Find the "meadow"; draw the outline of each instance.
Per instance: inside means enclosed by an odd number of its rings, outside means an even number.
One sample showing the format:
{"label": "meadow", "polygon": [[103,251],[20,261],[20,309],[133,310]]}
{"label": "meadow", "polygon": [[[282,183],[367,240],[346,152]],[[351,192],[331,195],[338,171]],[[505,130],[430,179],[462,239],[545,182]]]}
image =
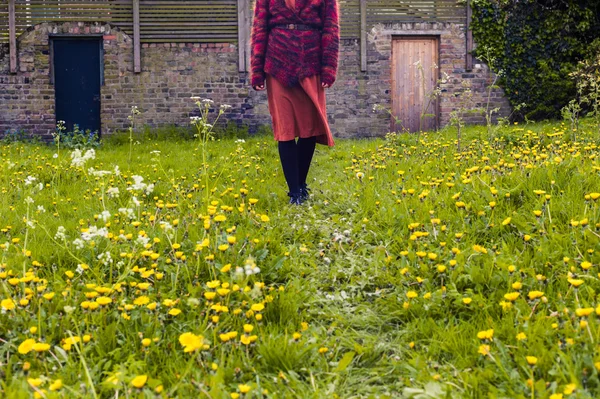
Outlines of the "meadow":
{"label": "meadow", "polygon": [[16,142],[0,144],[0,396],[8,398],[374,398],[588,398],[599,397],[600,279],[600,139],[588,120],[575,132],[558,122],[500,127],[489,137],[485,127],[468,127],[458,152],[455,130],[363,140],[338,140],[332,150],[318,145],[309,180],[311,199],[301,206],[289,206],[273,137],[264,136],[207,141],[137,138],[130,144],[103,143],[99,148],[75,150],[51,145]]}

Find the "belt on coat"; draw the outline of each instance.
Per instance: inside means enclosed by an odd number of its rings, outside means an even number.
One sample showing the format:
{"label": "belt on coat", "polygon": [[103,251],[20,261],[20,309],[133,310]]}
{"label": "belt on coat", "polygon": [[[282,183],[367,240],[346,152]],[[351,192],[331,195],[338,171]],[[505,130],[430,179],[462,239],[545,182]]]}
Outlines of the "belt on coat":
{"label": "belt on coat", "polygon": [[301,24],[277,24],[272,27],[273,28],[280,28],[292,30],[317,30],[317,31],[321,30],[321,29],[313,25]]}

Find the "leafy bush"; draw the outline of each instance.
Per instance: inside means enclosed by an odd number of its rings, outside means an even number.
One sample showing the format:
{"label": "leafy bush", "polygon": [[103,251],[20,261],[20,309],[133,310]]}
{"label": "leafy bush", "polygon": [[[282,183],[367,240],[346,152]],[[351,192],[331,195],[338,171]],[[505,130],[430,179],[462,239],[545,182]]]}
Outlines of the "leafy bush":
{"label": "leafy bush", "polygon": [[94,148],[100,146],[100,139],[97,131],[92,131],[89,129],[81,130],[77,124],[74,124],[73,131],[67,132],[63,121],[58,121],[56,132],[53,135],[53,140],[54,144],[64,148],[73,149]]}
{"label": "leafy bush", "polygon": [[472,0],[473,16],[472,28],[477,47],[474,51],[474,55],[483,59],[490,55],[496,62],[489,66],[496,71],[502,70],[506,73],[498,80],[512,105],[526,103],[517,119],[525,119],[540,120],[548,118],[559,118],[563,107],[576,95],[576,84],[568,75],[574,71],[578,61],[594,58],[600,50],[600,39],[597,34],[600,29],[600,1],[567,0],[563,2],[547,0]]}

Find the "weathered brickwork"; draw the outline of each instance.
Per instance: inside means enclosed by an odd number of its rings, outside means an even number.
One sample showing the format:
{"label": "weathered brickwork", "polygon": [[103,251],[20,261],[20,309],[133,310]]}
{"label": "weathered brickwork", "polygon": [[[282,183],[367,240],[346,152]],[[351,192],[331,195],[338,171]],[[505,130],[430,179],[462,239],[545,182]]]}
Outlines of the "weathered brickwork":
{"label": "weathered brickwork", "polygon": [[[228,104],[233,107],[226,112],[225,119],[250,126],[250,132],[270,122],[265,92],[255,92],[249,86],[249,74],[238,72],[238,53],[236,44],[163,43],[144,44],[141,50],[142,73],[133,73],[133,43],[129,36],[108,24],[65,23],[37,25],[18,37],[18,74],[10,74],[7,46],[0,47],[0,134],[21,129],[31,133],[47,136],[55,129],[54,88],[50,80],[49,34],[102,35],[104,51],[104,84],[101,89],[101,118],[103,135],[126,128],[131,107],[135,105],[141,110],[140,122],[153,126],[166,124],[187,125],[190,117],[199,113],[190,96],[212,99],[217,104]],[[440,119],[442,126],[448,122],[449,114],[458,101],[454,93],[461,88],[461,80],[470,79],[476,103],[485,104],[486,89],[492,79],[485,65],[476,62],[472,71],[465,72],[465,45],[464,26],[452,24],[416,23],[377,25],[368,34],[367,72],[360,72],[360,48],[358,39],[346,39],[341,41],[338,80],[328,92],[328,113],[335,137],[356,137],[381,136],[390,129],[390,117],[384,113],[372,113],[373,104],[391,105],[391,40],[393,35],[419,34],[440,36],[440,73],[445,72],[452,78],[441,88],[445,90],[440,101]],[[510,108],[500,89],[493,90],[491,107],[501,106],[500,115],[508,115]],[[482,122],[482,117],[472,116],[467,120],[472,123]]]}

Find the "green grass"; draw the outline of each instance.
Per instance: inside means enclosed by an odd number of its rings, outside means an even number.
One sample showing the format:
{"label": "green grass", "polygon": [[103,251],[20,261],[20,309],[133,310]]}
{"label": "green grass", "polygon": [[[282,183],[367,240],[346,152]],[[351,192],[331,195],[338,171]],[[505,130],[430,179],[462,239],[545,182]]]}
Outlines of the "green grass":
{"label": "green grass", "polygon": [[[183,131],[147,131],[136,137],[130,164],[129,141],[117,136],[101,145],[83,167],[71,165],[71,151],[41,144],[7,143],[0,146],[0,300],[0,397],[191,397],[230,398],[248,386],[243,398],[495,398],[599,397],[600,331],[596,315],[600,254],[600,214],[597,201],[587,195],[600,192],[599,139],[586,121],[576,137],[558,122],[497,128],[491,138],[483,127],[467,127],[459,154],[453,130],[373,140],[338,140],[333,150],[319,145],[309,177],[312,199],[301,207],[289,207],[275,143],[270,136],[247,137],[240,143],[232,129],[206,147],[207,170],[202,165],[202,148]],[[187,332],[202,336],[205,347],[186,353],[178,338]],[[154,190],[132,189],[135,175],[141,176]],[[28,339],[49,344],[27,352],[21,344]],[[254,263],[261,271],[249,276],[234,270]],[[107,230],[87,240],[79,241],[94,228]],[[478,332],[493,329],[493,339],[478,339]],[[147,376],[142,388],[133,387],[134,377]],[[503,297],[508,292],[521,292],[513,303]],[[108,301],[94,310],[80,304]],[[529,301],[530,291],[543,291],[542,297]],[[88,340],[66,346],[70,336]],[[238,332],[225,343],[220,334]],[[97,177],[90,168],[112,172]],[[62,380],[61,389],[49,389],[56,380]],[[537,357],[535,366],[528,365],[527,356]],[[65,238],[55,233],[63,225]],[[575,289],[573,279],[584,281]]]}

